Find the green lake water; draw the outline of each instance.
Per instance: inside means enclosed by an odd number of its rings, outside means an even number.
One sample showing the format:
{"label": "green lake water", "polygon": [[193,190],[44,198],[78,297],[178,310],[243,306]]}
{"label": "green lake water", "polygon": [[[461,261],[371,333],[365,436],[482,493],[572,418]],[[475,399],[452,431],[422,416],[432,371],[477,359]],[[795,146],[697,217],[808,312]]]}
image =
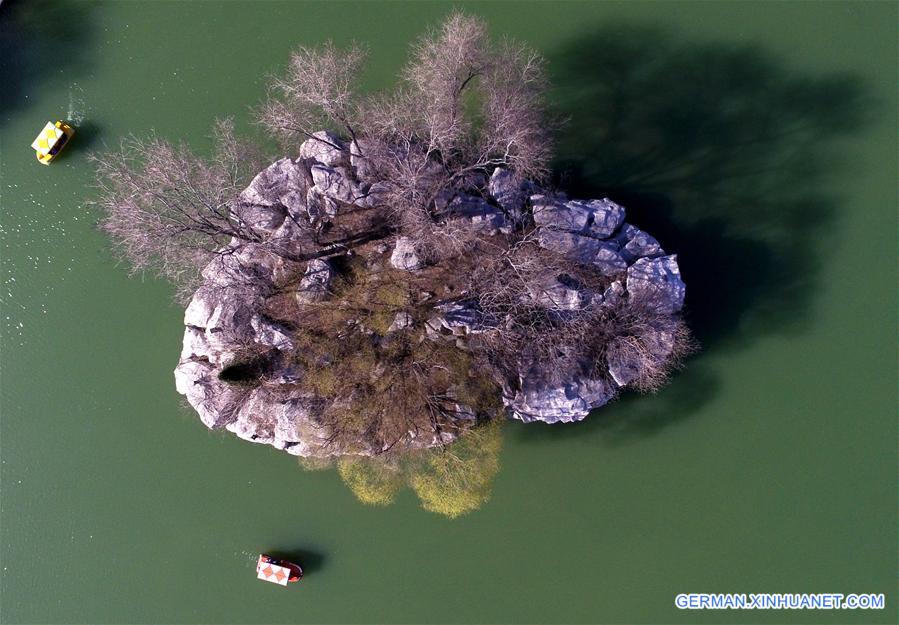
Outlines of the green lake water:
{"label": "green lake water", "polygon": [[[894,623],[897,619],[897,102],[897,3],[781,2],[481,3],[465,6],[487,19],[494,33],[524,39],[545,53],[554,82],[553,103],[569,123],[559,134],[557,173],[562,185],[580,195],[609,195],[628,206],[630,218],[678,254],[688,289],[688,316],[704,348],[661,394],[626,397],[577,425],[509,424],[491,500],[478,511],[453,522],[423,511],[408,491],[390,508],[358,504],[334,471],[307,473],[287,454],[206,430],[175,393],[172,373],[180,350],[182,313],[161,281],[129,279],[113,259],[89,209],[91,171],[86,155],[131,133],[184,139],[203,152],[213,117],[230,114],[251,133],[249,107],[261,101],[265,74],[283,65],[292,46],[325,40],[366,42],[372,54],[366,88],[386,86],[397,73],[410,41],[454,6],[436,3],[120,2],[7,0],[0,9],[0,457],[0,621],[7,623],[617,622],[626,623]],[[883,611],[685,612],[673,606],[681,592],[804,592],[887,593]],[[267,550],[298,554],[308,570],[303,584],[285,589],[254,580],[255,554]],[[28,146],[45,121],[69,116],[81,130],[57,164],[41,167]]]}

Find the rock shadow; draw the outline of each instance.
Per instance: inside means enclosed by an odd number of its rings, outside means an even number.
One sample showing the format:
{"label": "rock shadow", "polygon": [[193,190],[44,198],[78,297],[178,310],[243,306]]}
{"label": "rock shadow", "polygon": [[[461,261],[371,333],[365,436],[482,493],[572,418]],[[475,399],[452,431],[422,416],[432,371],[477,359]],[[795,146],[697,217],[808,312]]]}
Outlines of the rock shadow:
{"label": "rock shadow", "polygon": [[555,183],[574,197],[609,197],[627,207],[629,221],[655,235],[669,253],[677,253],[687,290],[686,317],[703,349],[674,380],[655,397],[627,396],[575,426],[521,430],[521,437],[567,436],[562,430],[607,432],[615,441],[648,434],[694,413],[720,386],[704,361],[710,355],[746,346],[765,334],[802,332],[813,315],[821,268],[839,221],[841,198],[832,178],[846,167],[839,143],[863,127],[874,103],[858,76],[840,73],[814,74],[797,71],[757,46],[716,42],[695,43],[657,26],[614,23],[572,42],[548,57],[554,107],[564,121],[558,137]]}
{"label": "rock shadow", "polygon": [[[82,74],[86,65],[84,42],[92,36],[93,28],[91,13],[98,4],[71,0],[55,0],[43,2],[28,0],[4,0],[0,6],[0,103],[0,127],[5,122],[11,112],[27,105],[30,88],[46,81],[55,81],[60,89],[58,118],[66,113],[71,81],[65,75],[69,70]],[[41,119],[35,129],[35,134],[40,128]]]}
{"label": "rock shadow", "polygon": [[686,419],[719,392],[720,380],[698,361],[678,372],[667,387],[655,394],[644,395],[628,392],[609,404],[593,412],[582,422],[573,424],[509,423],[510,427],[506,429],[507,435],[521,442],[542,442],[548,440],[562,442],[594,436],[605,445],[616,446],[631,443],[653,434],[672,424]]}

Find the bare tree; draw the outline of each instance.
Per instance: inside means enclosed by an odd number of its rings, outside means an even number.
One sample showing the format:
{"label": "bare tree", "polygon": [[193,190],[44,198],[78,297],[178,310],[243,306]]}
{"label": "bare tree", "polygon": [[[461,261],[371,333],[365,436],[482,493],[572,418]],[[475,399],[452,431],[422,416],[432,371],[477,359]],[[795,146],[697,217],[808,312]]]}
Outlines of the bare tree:
{"label": "bare tree", "polygon": [[509,168],[523,177],[539,179],[546,174],[550,154],[549,125],[543,100],[544,86],[543,63],[540,55],[522,45],[506,42],[496,47],[489,42],[483,22],[471,16],[455,12],[438,29],[421,37],[403,74],[403,83],[395,95],[372,98],[362,108],[364,115],[364,144],[367,148],[368,167],[390,182],[389,200],[400,230],[422,246],[466,250],[472,241],[446,222],[444,209],[453,196],[484,180],[497,167]]}
{"label": "bare tree", "polygon": [[364,49],[355,45],[346,50],[338,50],[330,40],[318,48],[299,47],[292,53],[287,70],[283,76],[272,76],[268,98],[257,111],[258,122],[286,146],[298,145],[297,140],[313,139],[339,149],[344,148],[316,134],[321,128],[329,126],[353,138],[356,100],[355,84],[360,69],[367,55]]}
{"label": "bare tree", "polygon": [[495,46],[489,40],[483,21],[457,11],[417,42],[396,91],[363,97],[353,92],[353,83],[365,55],[357,46],[338,52],[330,42],[317,50],[299,48],[293,55],[285,77],[275,78],[269,100],[259,109],[259,122],[277,138],[289,142],[307,138],[329,142],[314,132],[324,124],[351,141],[349,146],[330,145],[349,151],[358,162],[357,172],[369,181],[382,183],[381,206],[391,214],[395,229],[426,247],[437,245],[435,238],[468,245],[445,221],[445,204],[456,194],[465,190],[474,178],[488,176],[496,166],[508,167],[523,177],[540,178],[546,174],[550,155],[549,127],[543,97],[545,83],[542,57],[525,46],[507,41]]}
{"label": "bare tree", "polygon": [[215,148],[211,159],[201,159],[183,144],[174,145],[158,137],[143,139],[132,136],[122,141],[118,149],[92,157],[97,170],[98,197],[94,202],[104,214],[100,227],[110,235],[121,257],[129,263],[133,273],[150,271],[170,280],[185,294],[196,286],[201,268],[216,255],[233,252],[232,242],[259,243],[263,237],[236,211],[238,195],[248,180],[261,166],[261,160],[253,147],[235,138],[231,120],[217,120],[213,130]]}
{"label": "bare tree", "polygon": [[[480,19],[454,12],[440,27],[418,41],[396,92],[362,97],[355,92],[356,78],[367,54],[357,45],[341,51],[329,42],[318,48],[299,47],[292,55],[285,75],[273,78],[270,96],[258,111],[259,122],[288,146],[310,139],[351,153],[370,182],[381,182],[374,208],[348,210],[328,241],[312,228],[304,230],[314,247],[333,246],[325,254],[342,252],[373,239],[401,232],[437,257],[471,250],[480,236],[447,221],[445,207],[453,196],[469,189],[498,166],[511,168],[522,176],[538,177],[546,173],[549,144],[543,104],[543,62],[535,52],[515,43],[492,44]],[[223,119],[213,128],[217,147],[212,159],[201,159],[182,144],[177,146],[157,137],[125,139],[116,151],[95,157],[100,195],[97,203],[105,214],[102,224],[134,271],[153,271],[179,285],[184,293],[196,284],[198,272],[214,255],[234,253],[234,244],[265,243],[271,253],[297,258],[274,238],[266,238],[241,216],[237,196],[261,165],[250,146],[235,139],[232,122]],[[349,145],[317,132],[325,124],[349,140]]]}

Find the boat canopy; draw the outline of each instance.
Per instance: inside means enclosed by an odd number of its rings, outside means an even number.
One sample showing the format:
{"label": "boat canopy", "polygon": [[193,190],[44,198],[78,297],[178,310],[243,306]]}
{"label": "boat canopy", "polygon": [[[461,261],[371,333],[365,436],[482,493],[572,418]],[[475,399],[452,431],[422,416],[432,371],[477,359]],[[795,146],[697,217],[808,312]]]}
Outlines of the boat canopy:
{"label": "boat canopy", "polygon": [[291,573],[290,569],[274,564],[262,562],[260,557],[257,578],[284,586],[288,584]]}
{"label": "boat canopy", "polygon": [[32,147],[38,154],[47,155],[54,146],[64,133],[62,129],[56,127],[53,122],[48,122],[32,144]]}

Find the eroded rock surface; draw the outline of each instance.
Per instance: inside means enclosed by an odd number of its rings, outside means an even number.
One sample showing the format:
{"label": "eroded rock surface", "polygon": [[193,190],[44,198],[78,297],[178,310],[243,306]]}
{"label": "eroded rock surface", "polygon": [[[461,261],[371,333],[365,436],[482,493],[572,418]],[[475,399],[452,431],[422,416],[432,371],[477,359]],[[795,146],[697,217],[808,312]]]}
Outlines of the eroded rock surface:
{"label": "eroded rock surface", "polygon": [[685,285],[681,278],[675,255],[656,258],[641,258],[627,269],[627,288],[631,301],[653,307],[663,312],[672,314],[680,310],[683,306],[685,294]]}
{"label": "eroded rock surface", "polygon": [[520,388],[513,392],[507,392],[503,398],[514,418],[526,422],[541,421],[547,423],[571,422],[584,419],[590,411],[607,403],[616,396],[616,389],[604,379],[583,379],[562,383],[550,381],[550,372],[545,371],[538,365],[526,371],[520,378]]}
{"label": "eroded rock surface", "polygon": [[293,192],[305,193],[307,181],[302,165],[289,158],[282,158],[271,165],[257,175],[246,189],[240,194],[239,199],[243,204],[267,207],[282,205],[282,198]]}
{"label": "eroded rock surface", "polygon": [[516,225],[522,225],[525,207],[527,199],[535,189],[535,185],[529,181],[523,180],[511,171],[503,168],[496,168],[490,178],[488,184],[488,193],[500,206],[509,220]]}
{"label": "eroded rock surface", "polygon": [[396,242],[395,246],[390,258],[390,263],[394,268],[411,271],[421,268],[424,264],[417,253],[412,240],[407,237],[399,237]]}
{"label": "eroded rock surface", "polygon": [[491,204],[481,197],[459,194],[448,203],[446,210],[447,220],[451,222],[463,221],[467,227],[489,234],[510,233],[514,225],[501,209]]}
{"label": "eroded rock surface", "polygon": [[333,278],[333,271],[329,262],[322,259],[314,259],[308,263],[298,289],[297,294],[297,300],[301,303],[306,303],[323,300],[328,296]]}
{"label": "eroded rock surface", "polygon": [[313,134],[313,136],[302,143],[299,150],[299,159],[307,159],[321,164],[327,167],[349,166],[349,157],[345,143],[336,135],[328,131],[320,131]]}

